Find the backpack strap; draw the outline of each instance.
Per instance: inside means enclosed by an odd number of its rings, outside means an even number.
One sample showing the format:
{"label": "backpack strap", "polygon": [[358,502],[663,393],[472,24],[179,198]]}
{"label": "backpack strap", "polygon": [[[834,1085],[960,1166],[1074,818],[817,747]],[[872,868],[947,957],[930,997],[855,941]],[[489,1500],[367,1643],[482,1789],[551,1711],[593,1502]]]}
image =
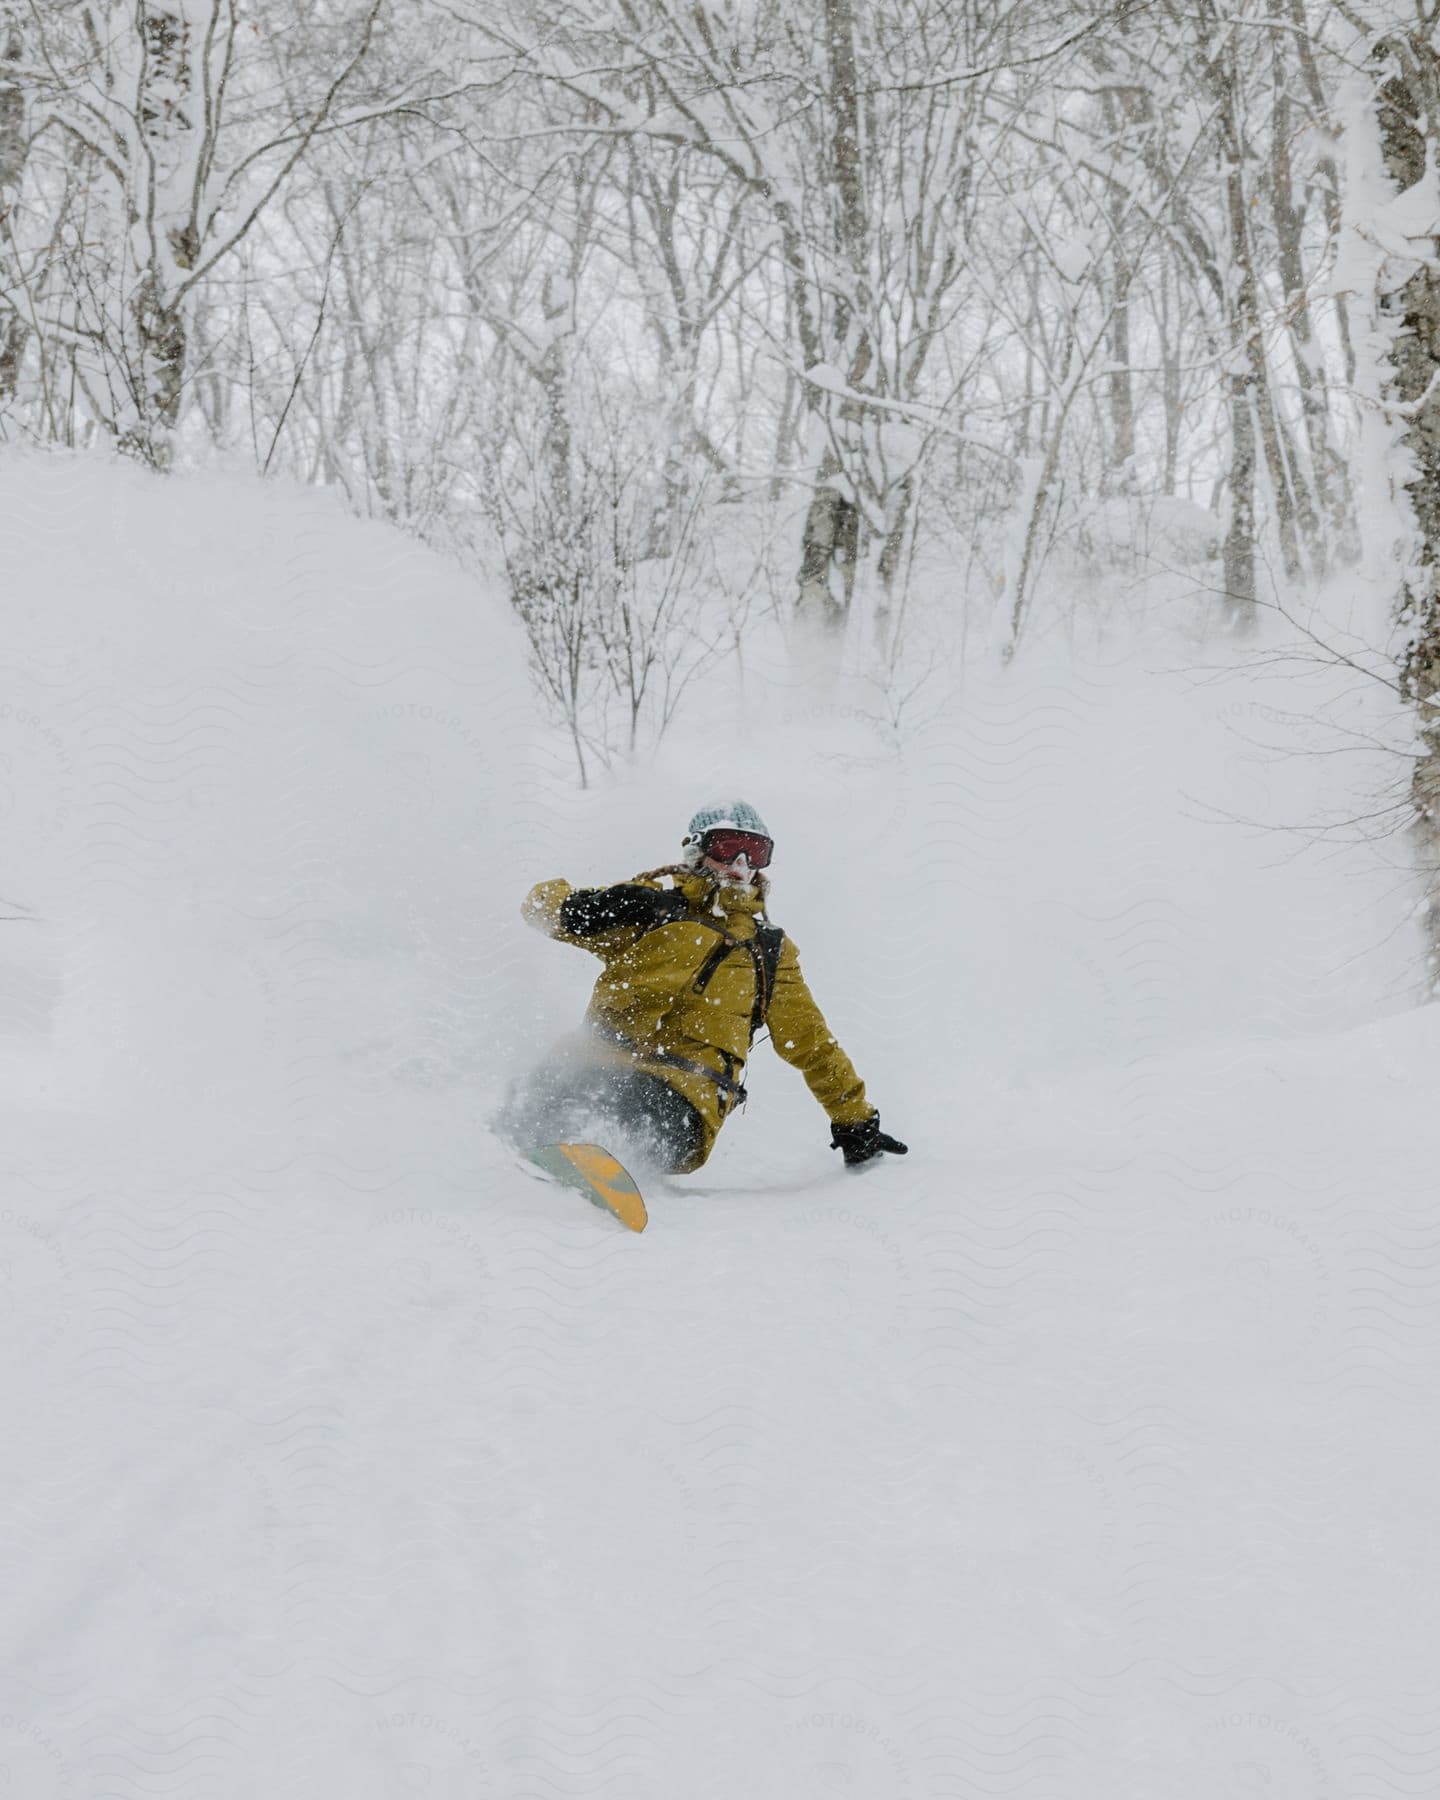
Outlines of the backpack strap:
{"label": "backpack strap", "polygon": [[779,927],[758,926],[753,940],[741,940],[726,932],[718,932],[720,940],[706,957],[692,982],[692,992],[703,993],[723,960],[734,950],[742,949],[750,956],[756,977],[756,990],[750,1025],[751,1041],[766,1022],[784,942],[784,932]]}
{"label": "backpack strap", "polygon": [[716,931],[718,940],[701,965],[692,982],[692,992],[703,993],[720,965],[731,951],[740,947],[740,940],[714,926],[708,928]]}
{"label": "backpack strap", "polygon": [[751,1038],[766,1023],[770,1002],[773,995],[785,934],[780,927],[765,925],[757,927],[754,940],[746,946],[755,966],[757,981],[756,997],[751,1022]]}

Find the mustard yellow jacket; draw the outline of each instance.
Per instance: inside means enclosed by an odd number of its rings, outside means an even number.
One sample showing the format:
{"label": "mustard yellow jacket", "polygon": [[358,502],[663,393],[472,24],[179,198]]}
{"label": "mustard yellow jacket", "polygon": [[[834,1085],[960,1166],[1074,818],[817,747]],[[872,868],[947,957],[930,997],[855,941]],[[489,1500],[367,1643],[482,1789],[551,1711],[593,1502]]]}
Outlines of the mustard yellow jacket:
{"label": "mustard yellow jacket", "polygon": [[[691,1167],[704,1163],[734,1102],[734,1093],[704,1076],[657,1060],[659,1050],[723,1075],[737,1073],[748,1057],[757,975],[753,957],[741,949],[725,956],[699,994],[693,981],[725,932],[742,943],[753,940],[765,906],[761,894],[717,886],[702,874],[677,869],[634,877],[633,885],[678,888],[689,905],[685,915],[649,929],[625,925],[585,938],[568,933],[561,922],[561,906],[574,889],[563,878],[541,882],[532,889],[521,909],[526,921],[550,936],[595,953],[603,965],[586,1012],[586,1030],[562,1046],[559,1054],[587,1063],[641,1069],[665,1081],[697,1109],[705,1130],[703,1152]],[[777,1054],[801,1071],[812,1093],[834,1123],[857,1123],[875,1113],[858,1073],[829,1030],[804,978],[794,942],[785,936],[766,1019]],[[626,1044],[614,1043],[606,1034],[616,1033]]]}

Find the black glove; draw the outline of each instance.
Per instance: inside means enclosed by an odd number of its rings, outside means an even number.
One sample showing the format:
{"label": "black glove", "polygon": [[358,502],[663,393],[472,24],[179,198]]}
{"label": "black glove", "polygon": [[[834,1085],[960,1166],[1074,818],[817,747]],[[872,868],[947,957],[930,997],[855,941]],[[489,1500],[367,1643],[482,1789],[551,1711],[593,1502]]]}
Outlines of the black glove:
{"label": "black glove", "polygon": [[576,890],[561,905],[559,916],[562,927],[573,936],[589,937],[623,926],[649,928],[668,922],[684,914],[687,909],[686,898],[677,890],[659,890],[636,884],[622,884],[602,889]]}
{"label": "black glove", "polygon": [[855,1124],[831,1124],[831,1149],[842,1149],[846,1166],[855,1166],[866,1162],[883,1152],[902,1155],[908,1153],[908,1146],[880,1130],[880,1121],[878,1112]]}

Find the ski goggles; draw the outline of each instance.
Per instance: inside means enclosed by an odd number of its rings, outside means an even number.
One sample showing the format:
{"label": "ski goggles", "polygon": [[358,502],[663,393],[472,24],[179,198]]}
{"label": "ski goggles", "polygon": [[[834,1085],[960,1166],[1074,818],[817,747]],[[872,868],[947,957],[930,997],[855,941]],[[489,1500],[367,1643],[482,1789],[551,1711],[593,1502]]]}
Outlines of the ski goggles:
{"label": "ski goggles", "polygon": [[729,827],[719,827],[703,833],[700,839],[701,854],[720,864],[730,865],[742,854],[747,857],[752,869],[763,869],[769,865],[773,849],[772,840],[761,834]]}

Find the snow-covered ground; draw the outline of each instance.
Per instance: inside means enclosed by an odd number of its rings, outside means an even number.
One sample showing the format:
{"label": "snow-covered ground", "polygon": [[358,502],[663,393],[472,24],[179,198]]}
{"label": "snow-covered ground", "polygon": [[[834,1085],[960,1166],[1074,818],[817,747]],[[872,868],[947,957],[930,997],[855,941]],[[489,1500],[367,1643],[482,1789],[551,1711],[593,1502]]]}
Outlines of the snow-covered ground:
{"label": "snow-covered ground", "polygon": [[[650,1800],[1431,1795],[1439,1778],[1436,1424],[1440,1362],[1440,1009],[1414,1009],[1417,954],[1401,845],[1346,824],[1394,801],[1397,722],[1378,683],[1169,641],[1074,659],[1045,643],[1010,668],[945,669],[892,736],[857,701],[759,660],[740,695],[708,683],[655,758],[579,792],[563,739],[534,722],[518,631],[501,603],[388,529],[351,522],[329,498],[219,475],[162,482],[100,462],[0,460],[5,679],[0,718],[0,1402],[0,1792],[26,1799],[605,1795]],[[760,1050],[749,1103],[704,1171],[656,1191],[642,1239],[519,1170],[485,1128],[509,1073],[576,1018],[594,965],[526,931],[517,904],[534,879],[617,880],[669,858],[695,805],[743,793],[777,833],[773,914],[798,940],[813,989],[910,1157],[846,1173],[800,1077]]]}

